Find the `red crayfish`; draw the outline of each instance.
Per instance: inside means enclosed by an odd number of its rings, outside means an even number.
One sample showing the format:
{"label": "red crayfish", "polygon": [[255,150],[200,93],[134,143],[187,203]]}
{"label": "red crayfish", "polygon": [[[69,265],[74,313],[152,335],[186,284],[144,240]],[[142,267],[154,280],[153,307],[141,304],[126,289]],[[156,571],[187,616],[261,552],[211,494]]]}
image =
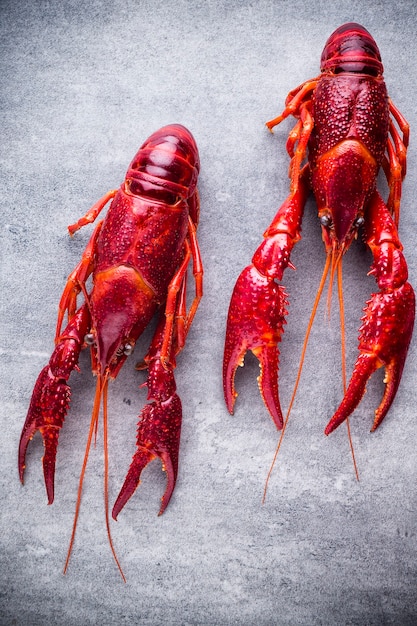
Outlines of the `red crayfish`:
{"label": "red crayfish", "polygon": [[[21,482],[24,476],[26,448],[36,431],[41,433],[44,444],[43,469],[49,505],[54,501],[54,472],[59,433],[69,407],[70,388],[67,382],[73,370],[77,369],[80,350],[90,345],[93,372],[98,377],[89,433],[81,475],[73,531],[65,571],[67,567],[74,539],[84,475],[93,434],[97,432],[100,405],[103,405],[105,515],[111,549],[123,577],[110,536],[108,501],[107,402],[108,381],[115,378],[143,332],[158,311],[159,316],[153,340],[140,368],[148,368],[147,386],[149,403],[142,409],[137,434],[137,449],[112,512],[114,520],[139,485],[142,469],[157,456],[168,476],[159,514],[164,512],[176,484],[182,412],[174,378],[175,358],[182,348],[202,295],[203,271],[196,234],[199,218],[199,200],[197,181],[200,167],[197,146],[190,132],[182,125],[169,125],[152,134],[136,154],[119,189],[108,192],[78,222],[68,227],[71,235],[83,226],[94,221],[105,206],[112,199],[106,218],[97,224],[79,263],[69,277],[60,301],[55,340],[56,347],[47,366],[42,370],[36,382],[20,441],[18,464]],[[186,294],[187,270],[192,259],[196,295],[187,311]],[[85,301],[79,306],[77,300],[81,292]],[[61,330],[66,313],[69,323]],[[91,276],[93,284],[89,290],[87,279]]]}
{"label": "red crayfish", "polygon": [[[408,280],[408,272],[397,231],[402,183],[406,170],[406,152],[410,130],[405,119],[388,97],[383,75],[383,67],[377,45],[367,30],[358,24],[348,23],[338,28],[329,38],[322,53],[320,76],[303,83],[289,93],[283,113],[266,124],[270,130],[291,114],[298,120],[288,137],[287,150],[290,157],[290,194],[278,211],[252,259],[252,264],[244,269],[236,283],[228,312],[223,371],[225,401],[232,414],[236,397],[234,382],[237,366],[242,365],[246,351],[251,350],[260,362],[259,388],[265,404],[279,430],[284,424],[278,392],[278,343],[281,339],[287,313],[287,295],[281,283],[284,271],[288,266],[294,268],[290,260],[291,249],[299,241],[304,207],[311,188],[315,197],[327,258],[304,343],[299,372],[287,418],[295,395],[311,324],[327,277],[330,271],[330,287],[336,274],[339,290],[341,322],[343,330],[342,258],[360,230],[373,255],[372,271],[379,289],[367,303],[359,336],[359,353],[352,376],[341,403],[325,429],[326,436],[347,419],[361,401],[368,379],[377,368],[385,366],[385,388],[382,400],[376,411],[372,431],[378,427],[389,410],[398,389],[413,329],[415,310],[415,294]],[[388,182],[389,196],[386,204],[376,188],[377,175],[381,166]],[[344,341],[342,332],[342,353],[344,361]]]}

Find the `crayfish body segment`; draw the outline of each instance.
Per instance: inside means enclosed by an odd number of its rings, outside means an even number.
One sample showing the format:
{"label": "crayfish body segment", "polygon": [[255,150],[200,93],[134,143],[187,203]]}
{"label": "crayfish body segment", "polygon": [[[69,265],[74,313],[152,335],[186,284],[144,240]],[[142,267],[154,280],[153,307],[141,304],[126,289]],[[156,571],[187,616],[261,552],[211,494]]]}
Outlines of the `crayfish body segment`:
{"label": "crayfish body segment", "polygon": [[[314,192],[327,258],[309,328],[328,273],[331,282],[336,274],[341,294],[342,258],[360,231],[374,258],[371,270],[380,292],[373,294],[365,309],[359,340],[359,355],[343,400],[325,430],[327,435],[352,414],[362,397],[369,377],[379,367],[384,366],[386,370],[384,398],[375,413],[373,430],[379,425],[391,406],[397,391],[412,334],[415,314],[415,294],[408,280],[408,272],[397,230],[399,219],[402,181],[405,175],[409,128],[405,119],[388,97],[379,50],[372,36],[361,25],[350,23],[339,27],[327,41],[321,59],[321,74],[290,91],[281,115],[266,124],[270,130],[291,114],[298,120],[287,141],[287,150],[290,157],[290,194],[279,210],[252,259],[252,264],[241,273],[232,295],[227,322],[223,372],[225,398],[229,411],[233,412],[236,395],[234,380],[237,366],[243,364],[245,352],[250,348],[258,358],[261,366],[260,389],[266,405],[277,427],[281,429],[283,422],[278,391],[278,343],[282,337],[288,302],[281,280],[284,271],[290,264],[290,254],[294,244],[299,241],[304,208],[308,192]],[[376,189],[377,175],[381,166],[388,181],[389,196],[386,203]],[[343,301],[340,294],[342,322]]]}
{"label": "crayfish body segment", "polygon": [[[142,469],[154,458],[159,457],[167,474],[167,487],[162,500],[160,514],[166,508],[175,486],[177,476],[182,410],[174,379],[176,356],[181,351],[202,295],[203,271],[196,234],[199,218],[199,201],[197,182],[200,166],[197,146],[190,132],[184,126],[174,124],[162,128],[149,137],[136,154],[128,169],[125,180],[119,189],[108,192],[77,222],[69,227],[70,235],[86,224],[94,222],[107,203],[112,200],[106,216],[95,228],[81,260],[69,277],[60,300],[55,342],[56,346],[48,365],[43,369],[35,385],[19,446],[19,474],[23,483],[26,451],[29,441],[38,430],[42,434],[45,450],[43,465],[48,502],[53,503],[55,463],[59,434],[69,407],[70,391],[68,380],[73,370],[78,368],[78,360],[81,349],[88,345],[91,351],[92,369],[98,380],[89,436],[81,478],[76,515],[77,520],[82,482],[93,432],[97,429],[100,408],[102,404],[104,429],[106,522],[109,530],[107,500],[107,389],[109,379],[115,379],[138,339],[157,312],[160,318],[150,347],[144,359],[144,367],[148,369],[147,387],[149,404],[144,407],[140,416],[137,440],[137,450],[113,511],[115,519],[138,486]],[[186,282],[191,261],[195,282],[195,296],[188,310],[186,303]],[[79,295],[84,295],[84,303],[78,304]],[[92,288],[87,288],[87,280],[91,276]],[[68,324],[61,330],[66,315]]]}

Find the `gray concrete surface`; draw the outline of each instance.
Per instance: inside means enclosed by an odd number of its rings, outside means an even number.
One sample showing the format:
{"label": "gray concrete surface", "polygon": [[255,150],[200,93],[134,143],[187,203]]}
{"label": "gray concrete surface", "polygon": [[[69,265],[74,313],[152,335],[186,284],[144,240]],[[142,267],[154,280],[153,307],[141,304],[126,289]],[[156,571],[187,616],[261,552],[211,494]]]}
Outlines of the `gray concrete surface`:
{"label": "gray concrete surface", "polygon": [[[234,417],[228,415],[222,398],[221,367],[226,312],[233,285],[288,191],[285,139],[292,123],[284,123],[272,137],[263,123],[280,112],[288,90],[318,73],[320,54],[328,35],[344,21],[359,21],[372,32],[381,50],[390,95],[412,125],[408,175],[404,188],[400,229],[412,281],[417,286],[416,223],[417,153],[416,63],[417,25],[413,0],[328,2],[315,1],[206,2],[110,0],[45,2],[3,0],[0,6],[2,168],[1,185],[1,498],[0,623],[10,625],[164,624],[175,625],[368,625],[417,623],[416,346],[414,339],[397,399],[381,429],[370,435],[372,413],[382,394],[382,374],[376,375],[351,423],[361,482],[355,480],[344,427],[327,439],[322,430],[341,398],[339,335],[336,302],[329,322],[323,304],[314,324],[298,395],[264,506],[261,502],[264,484],[278,436],[260,400],[256,384],[257,364],[250,358],[238,377],[239,396]],[[144,472],[142,484],[111,530],[128,581],[123,585],[108,549],[103,512],[103,456],[101,443],[91,452],[76,543],[67,576],[61,575],[71,530],[78,481],[94,392],[88,353],[81,358],[82,374],[72,377],[73,403],[62,434],[58,453],[55,504],[47,507],[41,469],[42,444],[38,437],[30,445],[25,487],[19,484],[16,466],[17,446],[35,378],[52,350],[57,305],[66,277],[79,259],[91,231],[87,227],[70,240],[65,229],[109,189],[118,186],[133,155],[148,134],[171,121],[188,125],[198,142],[202,165],[200,183],[202,206],[199,239],[205,266],[205,294],[176,372],[184,413],[179,479],[171,504],[163,517],[156,516],[165,479],[156,461]],[[298,272],[288,272],[285,281],[291,297],[290,315],[282,347],[281,386],[283,406],[288,406],[305,328],[324,261],[314,202],[309,202],[302,240],[292,256]],[[134,450],[137,415],[146,398],[131,359],[110,389],[110,501],[116,497]],[[348,372],[354,363],[361,310],[375,283],[367,274],[371,260],[364,248],[356,244],[344,260]]]}

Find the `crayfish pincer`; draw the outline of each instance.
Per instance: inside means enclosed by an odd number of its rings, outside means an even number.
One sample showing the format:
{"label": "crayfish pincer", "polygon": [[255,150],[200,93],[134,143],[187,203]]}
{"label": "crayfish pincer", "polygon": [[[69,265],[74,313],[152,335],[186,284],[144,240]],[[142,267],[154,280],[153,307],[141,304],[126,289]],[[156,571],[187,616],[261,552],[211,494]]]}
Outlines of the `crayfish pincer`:
{"label": "crayfish pincer", "polygon": [[[279,430],[284,424],[278,392],[278,344],[282,336],[288,304],[288,297],[281,282],[285,269],[292,266],[290,256],[293,247],[300,239],[301,224],[307,196],[312,189],[316,202],[327,258],[310,321],[309,330],[328,274],[331,285],[337,274],[341,321],[343,330],[342,259],[359,232],[374,256],[371,270],[379,289],[366,304],[359,340],[359,354],[342,402],[325,429],[327,435],[349,417],[362,399],[368,379],[377,368],[385,367],[385,389],[381,403],[376,410],[372,430],[377,428],[389,410],[398,389],[413,329],[415,313],[415,293],[408,280],[408,272],[397,230],[399,219],[402,182],[406,172],[406,153],[410,129],[403,116],[388,97],[379,50],[371,34],[359,24],[349,23],[338,28],[329,38],[322,53],[320,75],[303,83],[288,94],[283,113],[266,124],[270,130],[291,114],[297,121],[288,138],[287,149],[290,159],[290,194],[277,212],[249,266],[239,275],[231,300],[227,323],[223,371],[225,400],[229,411],[233,412],[236,395],[234,380],[237,366],[242,365],[246,351],[251,349],[260,361],[261,371],[258,382],[266,406]],[[377,190],[377,175],[382,166],[390,190],[386,203]],[[308,329],[300,362],[301,368],[309,333]],[[344,355],[344,335],[342,330],[342,351]],[[294,398],[294,391],[287,417]]]}
{"label": "crayfish pincer", "polygon": [[[82,468],[72,537],[65,567],[66,572],[74,539],[79,510],[83,480],[93,435],[97,430],[101,405],[103,418],[105,515],[109,541],[116,562],[124,579],[111,539],[108,502],[107,399],[109,379],[114,379],[133,350],[136,342],[155,315],[159,315],[154,337],[141,367],[148,369],[147,386],[149,403],[142,409],[137,434],[137,450],[112,512],[114,520],[138,486],[142,469],[153,459],[159,457],[167,474],[167,485],[160,508],[160,515],[168,504],[176,484],[182,412],[174,378],[175,358],[182,349],[202,295],[203,270],[196,234],[199,218],[199,198],[197,182],[200,167],[198,151],[194,138],[184,126],[174,124],[162,128],[150,136],[136,154],[119,189],[108,192],[85,215],[68,229],[71,235],[84,225],[94,222],[107,203],[112,200],[104,220],[98,222],[80,261],[69,277],[60,300],[54,350],[50,360],[40,374],[35,386],[20,441],[18,462],[21,481],[24,477],[26,449],[36,431],[41,433],[44,444],[43,470],[49,505],[54,501],[54,474],[58,439],[70,402],[69,376],[78,366],[79,353],[86,345],[90,347],[93,373],[98,377],[84,461]],[[196,294],[187,310],[186,285],[190,261],[192,265]],[[68,324],[62,331],[65,316]],[[86,286],[90,276],[92,287]]]}

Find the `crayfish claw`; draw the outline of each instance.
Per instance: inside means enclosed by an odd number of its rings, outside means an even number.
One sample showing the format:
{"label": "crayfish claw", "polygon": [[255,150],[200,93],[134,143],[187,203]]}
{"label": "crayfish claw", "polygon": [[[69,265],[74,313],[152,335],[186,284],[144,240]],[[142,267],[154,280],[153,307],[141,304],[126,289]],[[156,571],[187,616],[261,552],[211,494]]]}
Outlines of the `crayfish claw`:
{"label": "crayfish claw", "polygon": [[286,296],[283,288],[272,279],[262,274],[252,265],[244,269],[237,280],[231,300],[228,316],[225,343],[223,370],[224,395],[229,412],[233,414],[235,400],[237,396],[234,383],[237,366],[243,365],[245,353],[250,349],[259,361],[261,370],[258,379],[259,388],[265,404],[277,428],[282,429],[283,421],[278,390],[278,350],[277,345],[281,338],[286,310]]}
{"label": "crayfish claw", "polygon": [[[327,425],[324,433],[328,435],[332,432],[346,419],[350,416],[359,404],[366,390],[366,384],[374,372],[384,364],[380,362],[376,356],[368,353],[363,353],[358,357],[350,383],[345,395],[338,409]],[[375,411],[375,416],[371,431],[373,433],[382,422],[391,406],[397,392],[400,381],[405,360],[405,355],[402,359],[394,359],[389,363],[385,365],[385,376],[384,380],[385,386],[383,397],[381,403]]]}
{"label": "crayfish claw", "polygon": [[116,520],[118,515],[139,485],[142,470],[153,460],[158,457],[162,460],[162,468],[167,472],[167,486],[162,498],[159,512],[160,516],[168,505],[176,483],[178,468],[178,461],[182,415],[182,410],[180,398],[175,392],[169,399],[163,402],[155,401],[145,406],[141,413],[141,419],[138,426],[137,441],[137,450],[133,456],[132,461],[123,485],[117,498],[112,511],[112,517]]}
{"label": "crayfish claw", "polygon": [[324,432],[327,436],[332,432],[351,415],[360,402],[366,390],[366,385],[369,379],[378,366],[376,356],[369,353],[362,353],[358,357],[350,383],[342,401],[339,407],[327,425]]}
{"label": "crayfish claw", "polygon": [[23,484],[26,450],[29,442],[37,431],[41,433],[44,444],[44,455],[42,460],[45,484],[48,498],[48,505],[54,501],[54,485],[55,463],[59,434],[69,408],[71,392],[67,381],[74,369],[78,369],[78,358],[89,326],[90,316],[87,308],[84,304],[74,315],[59,339],[48,363],[41,371],[35,384],[25,423],[23,427],[19,446],[18,463],[20,479]]}
{"label": "crayfish claw", "polygon": [[20,479],[23,485],[24,477],[26,452],[28,444],[38,430],[42,436],[44,447],[44,454],[42,460],[45,484],[48,500],[48,504],[52,504],[54,497],[54,485],[55,465],[59,434],[69,406],[70,393],[69,386],[61,380],[53,378],[49,366],[45,366],[37,379],[20,440],[18,458],[18,466]]}
{"label": "crayfish claw", "polygon": [[385,369],[385,375],[384,379],[385,387],[382,400],[379,406],[375,411],[374,421],[370,432],[374,432],[382,422],[390,407],[395,397],[401,379],[405,358],[400,361],[396,360],[388,364]]}
{"label": "crayfish claw", "polygon": [[392,291],[373,294],[367,305],[359,339],[359,353],[349,386],[339,407],[325,429],[325,435],[329,434],[339,426],[355,409],[361,400],[366,390],[366,384],[373,373],[380,367],[385,366],[385,388],[382,400],[376,411],[371,432],[376,430],[383,420],[392,404],[399,386],[414,326],[415,298],[414,291],[410,283],[406,282],[398,288]]}
{"label": "crayfish claw", "polygon": [[56,457],[59,435],[59,428],[55,426],[49,426],[40,429],[44,444],[44,454],[42,459],[44,479],[48,500],[48,504],[52,504],[54,500],[54,483],[55,471]]}
{"label": "crayfish claw", "polygon": [[263,401],[279,431],[283,427],[283,418],[280,404],[278,388],[278,375],[279,355],[277,345],[268,345],[252,351],[258,359],[260,364],[260,373],[257,379],[259,388]]}
{"label": "crayfish claw", "polygon": [[309,191],[309,168],[304,167],[298,179],[296,188],[282,204],[264,235],[263,241],[256,250],[252,258],[252,265],[247,266],[241,273],[236,282],[230,303],[227,322],[223,368],[224,395],[229,412],[233,413],[234,404],[237,394],[234,387],[234,378],[237,367],[243,364],[244,356],[247,350],[251,350],[258,359],[261,367],[258,383],[263,400],[277,428],[283,428],[283,418],[279,400],[278,381],[279,352],[278,346],[283,334],[288,302],[287,295],[281,281],[287,267],[294,267],[290,260],[292,248],[300,239],[301,221],[305,204]]}
{"label": "crayfish claw", "polygon": [[122,487],[113,507],[112,514],[113,519],[117,520],[118,515],[130,498],[133,495],[140,483],[140,476],[142,471],[156,456],[151,453],[150,451],[145,448],[139,448],[134,455],[128,472]]}

